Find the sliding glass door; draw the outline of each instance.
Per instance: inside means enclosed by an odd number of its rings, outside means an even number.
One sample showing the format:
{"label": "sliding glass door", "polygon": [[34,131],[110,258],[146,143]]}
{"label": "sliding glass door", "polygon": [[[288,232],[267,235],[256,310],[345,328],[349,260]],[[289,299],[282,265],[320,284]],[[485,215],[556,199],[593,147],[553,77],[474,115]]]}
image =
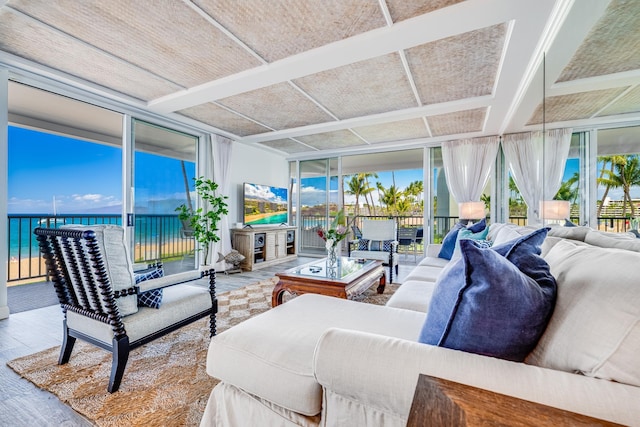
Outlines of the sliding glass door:
{"label": "sliding glass door", "polygon": [[195,241],[178,218],[176,209],[183,204],[190,209],[195,208],[194,185],[197,137],[134,119],[132,132],[135,150],[132,157],[133,185],[132,196],[133,200],[134,218],[130,225],[134,225],[133,236],[133,252],[134,262],[150,262],[163,259],[166,274],[195,268]]}

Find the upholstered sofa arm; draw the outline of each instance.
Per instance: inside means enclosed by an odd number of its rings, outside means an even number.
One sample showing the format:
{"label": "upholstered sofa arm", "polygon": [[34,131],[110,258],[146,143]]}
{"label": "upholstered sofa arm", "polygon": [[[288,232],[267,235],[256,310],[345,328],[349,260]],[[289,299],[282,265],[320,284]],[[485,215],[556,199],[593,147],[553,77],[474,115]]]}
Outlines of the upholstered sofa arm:
{"label": "upholstered sofa arm", "polygon": [[141,293],[149,290],[163,288],[168,286],[172,286],[178,284],[183,283],[201,278],[201,273],[195,270],[193,271],[189,271],[153,279],[145,280],[137,284]]}
{"label": "upholstered sofa arm", "polygon": [[426,257],[430,257],[437,258],[440,252],[442,245],[443,244],[428,244],[426,248]]}
{"label": "upholstered sofa arm", "polygon": [[[360,411],[351,410],[350,414],[365,417],[375,416],[385,420],[385,425],[405,425],[409,412],[417,380],[420,373],[466,384],[517,397],[523,399],[628,425],[640,426],[640,388],[613,382],[452,350],[384,336],[334,328],[327,331],[318,342],[314,357],[314,369],[317,380],[323,388],[325,405],[333,405],[337,407],[323,409],[323,415],[337,418],[324,420],[330,426],[356,401],[365,407]],[[364,425],[365,419],[355,419],[353,425]]]}

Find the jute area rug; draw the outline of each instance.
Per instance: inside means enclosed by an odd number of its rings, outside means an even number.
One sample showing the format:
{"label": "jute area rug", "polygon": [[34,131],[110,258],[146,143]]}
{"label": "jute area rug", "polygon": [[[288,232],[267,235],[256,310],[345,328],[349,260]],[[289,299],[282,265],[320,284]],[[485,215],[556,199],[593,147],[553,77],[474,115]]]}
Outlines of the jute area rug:
{"label": "jute area rug", "polygon": [[[6,364],[19,374],[41,388],[55,394],[58,398],[98,426],[198,426],[210,393],[217,381],[206,374],[206,355],[209,341],[208,330],[208,318],[196,322],[131,352],[122,383],[118,392],[110,394],[106,391],[111,368],[111,353],[77,340],[69,363],[61,366],[57,365],[60,347],[56,347],[10,361]],[[217,317],[217,331],[221,332],[247,319],[271,308],[271,292],[276,282],[274,278],[218,295],[219,309]],[[377,295],[374,286],[363,295],[362,301],[380,305],[384,304],[397,288],[396,284],[388,284],[383,295]]]}

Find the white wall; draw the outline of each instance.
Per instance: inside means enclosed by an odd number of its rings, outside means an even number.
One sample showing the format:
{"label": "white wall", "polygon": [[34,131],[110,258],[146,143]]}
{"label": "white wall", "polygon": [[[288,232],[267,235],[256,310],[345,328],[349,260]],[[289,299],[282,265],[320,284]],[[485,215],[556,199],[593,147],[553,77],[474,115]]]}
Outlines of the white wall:
{"label": "white wall", "polygon": [[239,143],[234,143],[232,151],[231,176],[229,207],[229,211],[228,220],[231,227],[237,222],[242,222],[243,183],[247,182],[288,188],[289,176],[289,165],[285,157],[243,144]]}

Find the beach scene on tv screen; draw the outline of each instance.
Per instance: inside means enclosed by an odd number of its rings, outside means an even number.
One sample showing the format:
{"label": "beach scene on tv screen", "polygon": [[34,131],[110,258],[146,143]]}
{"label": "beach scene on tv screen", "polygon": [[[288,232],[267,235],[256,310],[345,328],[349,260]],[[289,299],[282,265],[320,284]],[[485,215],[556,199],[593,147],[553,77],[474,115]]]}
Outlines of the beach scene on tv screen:
{"label": "beach scene on tv screen", "polygon": [[287,189],[283,188],[261,185],[244,183],[244,223],[249,225],[264,224],[278,224],[287,222],[287,211],[288,207],[287,198]]}

